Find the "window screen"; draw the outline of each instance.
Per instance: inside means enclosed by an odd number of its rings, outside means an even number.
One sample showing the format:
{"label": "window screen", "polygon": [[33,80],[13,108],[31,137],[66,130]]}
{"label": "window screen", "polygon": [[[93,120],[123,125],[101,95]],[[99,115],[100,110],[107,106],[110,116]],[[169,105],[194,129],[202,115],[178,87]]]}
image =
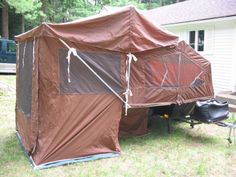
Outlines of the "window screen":
{"label": "window screen", "polygon": [[176,87],[193,86],[197,86],[203,83],[200,81],[198,77],[201,73],[201,68],[182,54],[178,53],[180,54],[171,54],[162,56],[158,56],[158,58],[147,60],[146,59],[145,63],[146,72],[145,70],[146,78],[146,83],[147,87]]}
{"label": "window screen", "polygon": [[204,51],[204,30],[199,30],[198,33],[198,51]]}
{"label": "window screen", "polygon": [[189,34],[189,43],[192,48],[195,49],[195,46],[197,46],[196,49],[198,51],[204,51],[204,30],[200,30],[196,31],[190,31]]}
{"label": "window screen", "polygon": [[157,87],[175,87],[179,86],[178,84],[178,80],[179,58],[179,54],[175,54],[171,55],[168,55],[160,56],[156,59],[151,60],[147,61],[146,68],[146,78],[147,76],[146,83],[147,85]]}
{"label": "window screen", "polygon": [[19,90],[18,95],[18,105],[20,110],[24,113],[26,117],[30,117],[31,115],[31,110],[32,90],[32,73],[33,53],[33,41],[27,41],[27,42],[19,44],[19,80],[18,86]]}
{"label": "window screen", "polygon": [[[70,68],[70,77],[71,83],[68,82],[68,70],[67,72],[68,63],[66,58],[67,56],[67,50],[62,50],[62,48],[59,52],[60,74],[60,89],[62,93],[98,93],[111,92],[84,64],[78,59],[71,55]],[[117,92],[123,91],[121,85],[120,62],[120,54],[114,53],[103,53],[81,52],[77,51],[78,54],[93,70]]]}
{"label": "window screen", "polygon": [[198,78],[202,72],[202,69],[196,64],[192,61],[188,59],[185,55],[182,54],[181,56],[181,60],[180,64],[179,73],[180,76],[179,81],[180,86],[199,86],[205,81],[203,81]]}

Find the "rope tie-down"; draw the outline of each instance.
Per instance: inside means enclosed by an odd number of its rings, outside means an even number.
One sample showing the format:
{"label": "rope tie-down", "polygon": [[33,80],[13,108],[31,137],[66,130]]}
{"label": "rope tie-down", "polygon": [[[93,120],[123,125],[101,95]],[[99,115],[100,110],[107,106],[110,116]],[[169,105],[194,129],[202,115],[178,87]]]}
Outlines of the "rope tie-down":
{"label": "rope tie-down", "polygon": [[70,75],[70,67],[71,55],[72,53],[75,57],[77,54],[76,49],[74,48],[69,48],[69,50],[67,54],[67,57],[66,58],[68,63],[67,68],[68,79],[67,77],[68,81],[69,84],[71,82]]}
{"label": "rope tie-down", "polygon": [[127,54],[126,67],[126,75],[125,73],[127,86],[126,89],[125,93],[124,91],[125,97],[125,116],[127,116],[128,108],[130,108],[129,104],[128,103],[129,96],[133,96],[132,92],[130,88],[130,78],[131,64],[133,59],[136,62],[138,60],[132,53],[128,53],[130,54]]}

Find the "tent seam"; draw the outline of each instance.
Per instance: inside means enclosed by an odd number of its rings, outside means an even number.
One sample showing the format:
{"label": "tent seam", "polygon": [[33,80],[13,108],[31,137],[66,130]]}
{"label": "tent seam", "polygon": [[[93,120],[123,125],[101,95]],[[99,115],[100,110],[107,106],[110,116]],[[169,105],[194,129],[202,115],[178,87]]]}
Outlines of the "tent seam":
{"label": "tent seam", "polygon": [[[35,77],[37,77],[37,101],[38,99],[37,108],[37,114],[36,112],[37,121],[36,125],[37,125],[35,133],[36,134],[35,139],[34,146],[30,154],[30,155],[32,158],[33,161],[33,157],[32,156],[35,152],[37,147],[37,143],[39,135],[39,59],[40,57],[39,52],[40,54],[39,49],[39,42],[40,42],[38,37],[33,40],[36,40],[37,38],[37,43],[34,47],[35,49],[37,45],[37,59],[34,55],[35,59],[34,65],[37,64],[36,68],[35,66],[33,66],[35,70],[32,71],[37,73],[35,73]],[[35,53],[34,54],[35,56]]]}
{"label": "tent seam", "polygon": [[129,14],[129,52],[131,52],[131,37],[132,39],[131,34],[131,29],[132,25],[131,20],[131,10],[132,10],[130,7]]}

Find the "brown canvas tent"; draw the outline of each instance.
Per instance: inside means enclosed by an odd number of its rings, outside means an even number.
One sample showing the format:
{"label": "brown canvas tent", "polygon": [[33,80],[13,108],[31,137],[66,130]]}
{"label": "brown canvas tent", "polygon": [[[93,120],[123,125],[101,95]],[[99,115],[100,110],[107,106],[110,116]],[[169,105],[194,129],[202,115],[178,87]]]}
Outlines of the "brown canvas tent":
{"label": "brown canvas tent", "polygon": [[[178,42],[178,37],[153,24],[133,7],[125,7],[113,13],[97,16],[74,22],[59,24],[43,24],[32,30],[16,37],[18,44],[17,71],[17,86],[16,127],[18,136],[25,150],[29,156],[35,168],[42,168],[77,161],[84,161],[94,159],[117,156],[120,152],[118,138],[119,126],[122,133],[144,134],[146,130],[147,108],[152,106],[187,103],[201,99],[211,98],[213,94],[210,63],[196,52],[187,44],[183,41]],[[120,117],[126,117],[122,122]]]}

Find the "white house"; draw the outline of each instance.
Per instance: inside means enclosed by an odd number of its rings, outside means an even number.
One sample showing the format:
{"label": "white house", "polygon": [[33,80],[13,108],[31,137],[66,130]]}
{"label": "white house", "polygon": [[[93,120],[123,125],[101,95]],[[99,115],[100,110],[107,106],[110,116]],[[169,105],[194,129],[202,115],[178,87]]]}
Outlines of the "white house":
{"label": "white house", "polygon": [[236,0],[188,0],[186,1],[154,9],[148,11],[148,16],[163,26],[168,30],[178,35],[188,43],[212,63],[212,73],[215,92],[228,91],[236,92]]}

